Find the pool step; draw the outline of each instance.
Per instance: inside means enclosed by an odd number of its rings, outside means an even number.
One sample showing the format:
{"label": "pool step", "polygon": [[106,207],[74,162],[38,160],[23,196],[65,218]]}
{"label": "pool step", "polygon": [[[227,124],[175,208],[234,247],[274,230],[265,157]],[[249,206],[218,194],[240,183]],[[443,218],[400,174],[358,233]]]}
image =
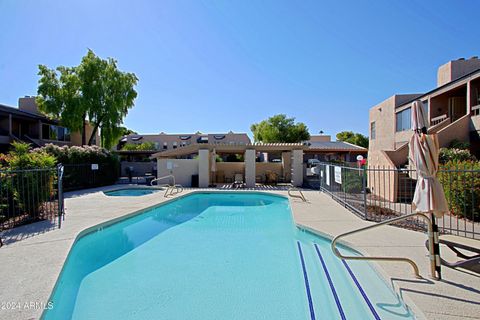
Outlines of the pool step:
{"label": "pool step", "polygon": [[380,319],[378,314],[363,288],[358,280],[351,267],[347,262],[336,257],[324,247],[316,243],[306,243],[297,241],[297,245],[300,263],[302,267],[306,298],[310,315],[309,319],[313,320],[321,318],[325,318],[325,315],[334,315],[335,319]]}

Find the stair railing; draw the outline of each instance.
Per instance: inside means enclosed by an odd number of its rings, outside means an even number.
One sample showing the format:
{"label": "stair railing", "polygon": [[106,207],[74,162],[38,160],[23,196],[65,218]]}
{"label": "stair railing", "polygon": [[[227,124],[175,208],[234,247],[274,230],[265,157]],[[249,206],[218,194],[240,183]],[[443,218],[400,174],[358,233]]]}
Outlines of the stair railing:
{"label": "stair railing", "polygon": [[[298,198],[302,200],[303,202],[307,202],[307,200],[304,195],[302,191],[299,189],[295,187],[290,187],[288,190],[288,195],[293,198]],[[293,194],[291,193],[294,191],[298,191],[299,193],[299,195]]]}
{"label": "stair railing", "polygon": [[337,247],[336,248],[337,243],[340,239],[350,235],[361,233],[361,232],[373,229],[396,222],[397,222],[416,216],[422,216],[427,222],[428,226],[429,248],[430,262],[431,276],[433,279],[437,279],[435,265],[436,267],[434,251],[434,236],[432,222],[426,214],[422,213],[412,213],[407,215],[391,219],[372,225],[351,231],[338,235],[332,240],[331,247],[334,254],[339,258],[345,260],[362,260],[385,261],[393,261],[402,262],[410,264],[413,269],[414,274],[417,279],[422,279],[419,273],[419,269],[416,263],[411,259],[403,257],[390,257],[368,256],[348,256],[341,254]]}

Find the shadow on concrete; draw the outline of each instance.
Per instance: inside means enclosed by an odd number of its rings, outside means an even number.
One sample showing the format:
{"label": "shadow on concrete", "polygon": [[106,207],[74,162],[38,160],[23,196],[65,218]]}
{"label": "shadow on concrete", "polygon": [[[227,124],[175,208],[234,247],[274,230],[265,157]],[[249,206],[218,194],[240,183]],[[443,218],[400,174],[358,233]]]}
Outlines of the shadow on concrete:
{"label": "shadow on concrete", "polygon": [[[480,306],[480,299],[476,301],[462,298],[435,293],[428,291],[424,291],[413,289],[407,288],[403,288],[399,285],[397,285],[399,290],[399,295],[403,300],[403,292],[408,292],[425,295],[427,296],[452,300]],[[432,285],[435,283],[428,279],[410,279],[396,278],[392,278],[391,282],[393,286],[395,282],[404,282],[420,284]],[[461,284],[442,279],[438,281],[467,291],[469,291],[480,295],[480,290]]]}
{"label": "shadow on concrete", "polygon": [[58,220],[57,219],[53,220],[45,220],[21,226],[12,229],[6,230],[0,233],[0,238],[2,239],[3,245],[7,245],[29,238],[39,235],[58,228]]}

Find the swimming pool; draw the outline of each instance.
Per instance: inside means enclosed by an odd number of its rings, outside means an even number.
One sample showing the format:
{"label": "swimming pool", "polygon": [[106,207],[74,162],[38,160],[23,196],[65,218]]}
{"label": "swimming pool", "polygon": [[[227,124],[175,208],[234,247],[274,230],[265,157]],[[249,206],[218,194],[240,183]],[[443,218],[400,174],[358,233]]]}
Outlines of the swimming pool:
{"label": "swimming pool", "polygon": [[[109,226],[102,227],[78,239],[71,250],[51,298],[54,307],[43,314],[43,319],[413,319],[413,314],[366,262],[354,261],[343,262],[331,253],[329,240],[298,229],[293,222],[287,198],[259,193],[221,193],[195,193],[180,198]],[[341,251],[351,254],[356,254],[344,246]]]}
{"label": "swimming pool", "polygon": [[104,194],[108,196],[141,196],[155,193],[159,191],[161,189],[147,188],[124,188],[126,189],[122,189],[110,191],[105,191]]}

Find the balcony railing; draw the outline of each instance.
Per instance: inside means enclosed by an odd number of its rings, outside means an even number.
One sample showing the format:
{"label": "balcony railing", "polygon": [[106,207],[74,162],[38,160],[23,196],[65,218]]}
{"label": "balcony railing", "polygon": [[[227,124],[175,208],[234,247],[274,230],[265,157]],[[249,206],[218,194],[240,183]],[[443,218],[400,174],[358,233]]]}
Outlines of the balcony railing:
{"label": "balcony railing", "polygon": [[443,114],[443,115],[438,116],[431,119],[430,121],[430,125],[433,126],[434,126],[442,122],[448,118],[447,114]]}
{"label": "balcony railing", "polygon": [[477,106],[473,106],[471,110],[471,115],[474,116],[479,116],[480,114],[480,105],[475,105]]}

